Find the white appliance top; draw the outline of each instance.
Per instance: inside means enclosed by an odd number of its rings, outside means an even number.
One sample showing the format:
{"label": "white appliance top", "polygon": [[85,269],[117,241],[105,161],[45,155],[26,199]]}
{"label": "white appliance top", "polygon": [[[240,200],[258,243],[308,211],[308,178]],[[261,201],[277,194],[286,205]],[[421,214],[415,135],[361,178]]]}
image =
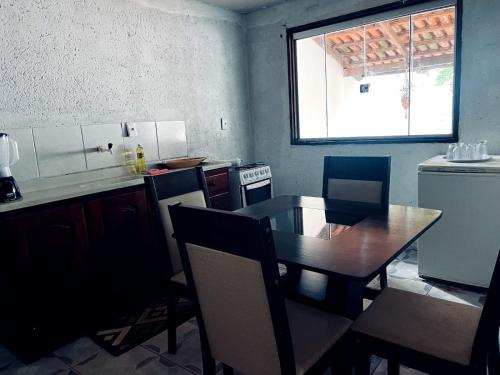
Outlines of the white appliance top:
{"label": "white appliance top", "polygon": [[424,161],[418,165],[418,172],[437,172],[460,173],[500,173],[500,155],[490,155],[491,159],[485,162],[473,163],[462,163],[448,162],[443,154]]}

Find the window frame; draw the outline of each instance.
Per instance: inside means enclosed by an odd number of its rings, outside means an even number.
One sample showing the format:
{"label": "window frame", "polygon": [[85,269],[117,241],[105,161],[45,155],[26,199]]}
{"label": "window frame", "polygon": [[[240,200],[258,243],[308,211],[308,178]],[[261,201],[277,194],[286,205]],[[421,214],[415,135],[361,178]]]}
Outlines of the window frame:
{"label": "window frame", "polygon": [[380,144],[403,143],[453,143],[459,140],[460,93],[461,89],[461,66],[462,44],[462,26],[463,0],[456,0],[456,14],[454,80],[452,118],[452,135],[417,135],[369,137],[352,137],[340,138],[330,137],[301,139],[300,134],[297,75],[297,55],[294,34],[340,23],[350,21],[418,5],[435,2],[435,0],[401,0],[379,6],[299,26],[287,28],[286,32],[288,55],[289,100],[291,133],[291,145],[298,145],[354,144]]}

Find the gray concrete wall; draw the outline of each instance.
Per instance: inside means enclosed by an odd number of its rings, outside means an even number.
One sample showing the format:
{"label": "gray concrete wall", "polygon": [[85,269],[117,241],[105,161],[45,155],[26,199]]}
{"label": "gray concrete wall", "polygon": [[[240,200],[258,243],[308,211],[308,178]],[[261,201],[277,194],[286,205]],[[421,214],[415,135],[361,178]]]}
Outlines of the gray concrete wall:
{"label": "gray concrete wall", "polygon": [[[235,158],[252,159],[253,154],[251,126],[249,122],[247,69],[244,18],[237,14],[190,0],[0,0],[0,129],[39,127],[71,126],[140,121],[185,120],[190,154],[221,158]],[[220,131],[220,117],[229,118],[231,131]],[[63,138],[54,142],[64,142]]]}
{"label": "gray concrete wall", "polygon": [[[323,156],[339,154],[356,155],[392,155],[392,171],[391,202],[417,205],[417,163],[446,151],[447,144],[365,145],[297,146],[290,145],[290,124],[289,120],[286,27],[291,27],[380,5],[388,1],[382,0],[301,0],[287,3],[250,14],[247,18],[250,89],[250,106],[255,138],[255,158],[271,164],[273,171],[276,194],[298,194],[321,195]],[[465,142],[488,138],[491,152],[500,153],[500,63],[500,0],[464,0],[461,113],[460,118],[460,139]]]}

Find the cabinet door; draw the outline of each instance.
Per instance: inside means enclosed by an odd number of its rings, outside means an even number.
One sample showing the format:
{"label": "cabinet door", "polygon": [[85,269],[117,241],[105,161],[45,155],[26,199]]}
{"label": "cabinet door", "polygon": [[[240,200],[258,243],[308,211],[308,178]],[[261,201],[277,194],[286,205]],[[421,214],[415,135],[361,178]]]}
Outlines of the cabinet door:
{"label": "cabinet door", "polygon": [[93,200],[88,203],[88,218],[89,232],[92,244],[92,261],[96,284],[97,292],[109,300],[113,298],[124,299],[143,292],[149,276],[148,267],[152,262],[154,249],[152,245],[150,229],[150,218],[144,190],[133,192],[129,192]]}
{"label": "cabinet door", "polygon": [[205,174],[209,196],[211,202],[212,208],[224,210],[230,210],[229,187],[229,176],[227,168],[222,168],[220,169],[206,171]]}
{"label": "cabinet door", "polygon": [[[20,340],[33,340],[39,343],[57,341],[58,337],[69,335],[77,329],[86,305],[86,293],[88,245],[83,207],[80,203],[66,207],[49,209],[5,219],[1,226],[2,250],[0,254],[0,269],[3,301],[2,308],[9,319],[9,327]],[[28,347],[33,343],[25,342]]]}
{"label": "cabinet door", "polygon": [[228,192],[210,197],[212,208],[221,210],[225,210],[229,211],[231,210],[230,203],[230,197]]}

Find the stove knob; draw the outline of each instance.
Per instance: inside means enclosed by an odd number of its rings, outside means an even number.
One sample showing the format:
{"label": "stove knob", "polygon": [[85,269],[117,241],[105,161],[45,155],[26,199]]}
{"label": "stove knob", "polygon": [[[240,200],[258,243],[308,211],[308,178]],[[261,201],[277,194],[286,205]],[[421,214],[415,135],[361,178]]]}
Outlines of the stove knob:
{"label": "stove knob", "polygon": [[248,178],[248,173],[246,173],[242,176],[245,178]]}
{"label": "stove knob", "polygon": [[260,172],[261,175],[264,175],[265,173],[264,169],[263,171],[262,169]]}
{"label": "stove knob", "polygon": [[268,167],[264,170],[268,173],[270,172],[270,169]]}
{"label": "stove knob", "polygon": [[250,173],[249,175],[251,179],[252,178],[254,177],[254,173]]}

